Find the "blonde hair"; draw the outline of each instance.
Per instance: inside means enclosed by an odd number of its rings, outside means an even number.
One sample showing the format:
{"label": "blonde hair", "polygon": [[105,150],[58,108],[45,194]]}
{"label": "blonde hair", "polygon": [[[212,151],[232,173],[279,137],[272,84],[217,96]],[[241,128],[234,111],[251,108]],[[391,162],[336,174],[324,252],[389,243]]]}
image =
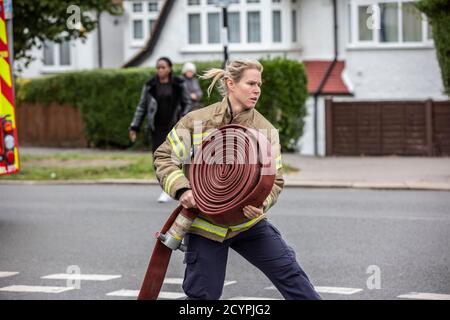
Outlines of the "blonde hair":
{"label": "blonde hair", "polygon": [[217,81],[220,80],[219,89],[220,94],[224,97],[226,96],[228,91],[227,89],[226,80],[229,79],[233,80],[235,82],[239,82],[242,77],[245,70],[251,69],[255,69],[263,73],[263,67],[259,61],[255,60],[235,60],[226,65],[225,70],[217,68],[213,68],[206,71],[200,78],[203,79],[208,79],[213,78],[213,79],[207,91],[209,97]]}

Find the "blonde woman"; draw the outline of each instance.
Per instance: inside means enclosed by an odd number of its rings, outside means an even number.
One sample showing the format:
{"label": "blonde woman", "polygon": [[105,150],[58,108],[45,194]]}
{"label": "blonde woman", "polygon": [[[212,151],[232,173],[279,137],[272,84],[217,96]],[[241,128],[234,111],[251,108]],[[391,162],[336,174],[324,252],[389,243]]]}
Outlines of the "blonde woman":
{"label": "blonde woman", "polygon": [[[321,299],[296,260],[294,251],[282,238],[280,233],[267,219],[267,212],[275,203],[284,185],[282,171],[278,133],[272,124],[261,115],[255,108],[261,93],[261,75],[264,67],[256,60],[235,60],[226,66],[225,70],[219,69],[212,69],[206,72],[203,79],[213,79],[207,93],[209,94],[217,82],[223,97],[222,101],[189,113],[178,122],[165,141],[155,152],[155,166],[158,179],[160,183],[172,197],[178,200],[184,208],[195,208],[196,204],[190,186],[186,170],[180,170],[180,162],[172,156],[176,147],[180,155],[180,150],[195,150],[194,125],[201,123],[203,131],[229,124],[237,124],[256,129],[261,129],[274,133],[267,136],[273,147],[277,161],[277,169],[275,183],[269,196],[261,207],[246,206],[243,211],[248,221],[238,226],[216,225],[200,214],[194,222],[184,240],[187,247],[184,261],[186,265],[183,289],[189,299],[217,299],[221,297],[225,278],[227,259],[230,247],[259,269],[269,278],[285,299]],[[193,156],[191,152],[183,156],[185,160]],[[191,149],[191,140],[194,145]]]}

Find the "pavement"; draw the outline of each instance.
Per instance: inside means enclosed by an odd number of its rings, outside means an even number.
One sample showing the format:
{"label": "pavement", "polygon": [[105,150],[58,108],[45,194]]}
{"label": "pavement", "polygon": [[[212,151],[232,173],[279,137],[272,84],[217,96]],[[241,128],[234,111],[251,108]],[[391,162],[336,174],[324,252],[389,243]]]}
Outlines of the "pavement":
{"label": "pavement", "polygon": [[[336,188],[375,189],[422,190],[431,190],[450,191],[450,157],[407,157],[393,156],[371,157],[320,157],[304,156],[293,153],[283,153],[282,158],[284,163],[299,169],[299,171],[285,174],[286,187]],[[80,152],[105,154],[129,153],[131,151],[119,151],[92,149],[72,149],[50,148],[22,147],[20,151],[22,155]],[[157,184],[156,179],[152,181],[146,180],[124,179],[102,179],[104,180],[51,182],[55,183],[86,183],[93,184],[97,183],[116,184],[122,183],[133,184]],[[12,183],[35,183],[30,181]]]}

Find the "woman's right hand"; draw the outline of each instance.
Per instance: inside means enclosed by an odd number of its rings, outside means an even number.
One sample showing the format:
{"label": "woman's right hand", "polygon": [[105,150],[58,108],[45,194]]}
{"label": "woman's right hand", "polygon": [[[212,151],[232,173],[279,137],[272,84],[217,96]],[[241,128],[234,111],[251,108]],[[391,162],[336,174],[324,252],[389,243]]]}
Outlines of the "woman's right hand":
{"label": "woman's right hand", "polygon": [[196,208],[196,205],[195,200],[193,196],[192,190],[186,190],[181,196],[179,200],[182,206],[187,209],[194,208]]}
{"label": "woman's right hand", "polygon": [[136,141],[137,137],[137,132],[134,130],[130,130],[129,133],[129,137],[130,141],[134,143]]}

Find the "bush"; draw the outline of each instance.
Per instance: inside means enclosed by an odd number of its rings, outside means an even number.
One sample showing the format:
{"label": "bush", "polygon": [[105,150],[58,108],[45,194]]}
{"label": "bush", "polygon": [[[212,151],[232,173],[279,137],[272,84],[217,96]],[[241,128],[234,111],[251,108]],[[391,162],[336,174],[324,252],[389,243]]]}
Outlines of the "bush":
{"label": "bush", "polygon": [[416,3],[417,8],[425,13],[428,17],[432,30],[433,39],[435,44],[437,57],[439,62],[446,95],[450,95],[450,1],[446,0],[422,0]]}
{"label": "bush", "polygon": [[[17,103],[28,102],[47,105],[53,102],[61,104],[69,104],[80,108],[85,125],[86,137],[90,145],[98,147],[115,147],[124,148],[130,145],[128,138],[128,128],[139,100],[142,87],[144,82],[156,73],[154,68],[132,68],[128,69],[107,69],[67,73],[35,79],[17,82]],[[257,109],[280,130],[280,142],[284,151],[293,150],[298,139],[302,135],[304,123],[303,119],[306,114],[305,103],[307,97],[306,76],[302,63],[285,59],[261,60],[264,67],[262,93]],[[206,93],[211,80],[200,80],[200,84],[204,93],[203,104],[208,105],[216,102],[222,99],[217,90],[213,90],[209,99]],[[208,69],[214,67],[221,67],[221,61],[214,62],[196,62],[198,74],[201,74]],[[144,138],[145,134],[140,134],[136,147],[142,147],[145,143]],[[174,65],[174,74],[180,74],[181,65]]]}

